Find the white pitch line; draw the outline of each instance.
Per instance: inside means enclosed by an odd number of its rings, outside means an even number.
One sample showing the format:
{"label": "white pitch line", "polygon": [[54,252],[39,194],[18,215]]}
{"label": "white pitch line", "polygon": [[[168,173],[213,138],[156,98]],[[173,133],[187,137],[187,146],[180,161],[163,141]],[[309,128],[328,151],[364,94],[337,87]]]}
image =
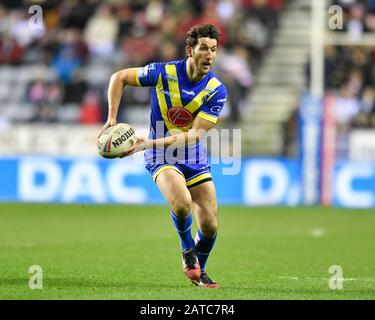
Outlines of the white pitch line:
{"label": "white pitch line", "polygon": [[[331,279],[329,278],[308,277],[304,277],[286,276],[281,276],[277,278],[279,279],[296,280],[321,280],[328,281]],[[347,281],[362,282],[375,282],[375,279],[371,278],[344,278],[340,279],[334,279],[337,280]]]}

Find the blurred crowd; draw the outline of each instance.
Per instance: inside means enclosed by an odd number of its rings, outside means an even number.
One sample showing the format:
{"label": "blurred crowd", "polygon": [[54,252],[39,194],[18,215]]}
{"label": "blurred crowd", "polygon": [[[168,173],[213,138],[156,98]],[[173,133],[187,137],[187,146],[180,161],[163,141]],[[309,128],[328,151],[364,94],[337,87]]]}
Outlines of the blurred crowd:
{"label": "blurred crowd", "polygon": [[375,43],[371,46],[364,46],[359,44],[364,35],[373,35],[375,31],[375,0],[331,0],[331,4],[342,7],[343,17],[342,29],[334,29],[333,31],[347,34],[349,39],[359,45],[325,46],[325,91],[333,91],[336,96],[336,118],[340,130],[347,130],[351,128],[375,128]]}
{"label": "blurred crowd", "polygon": [[339,126],[344,130],[352,128],[375,128],[375,47],[347,46],[327,46],[325,52],[325,87],[327,91],[333,91],[336,97],[335,101],[336,107],[336,119]]}
{"label": "blurred crowd", "polygon": [[363,33],[375,31],[375,0],[331,0],[332,5],[336,5],[340,6],[343,10],[343,29],[335,29],[335,31],[342,32],[346,32],[354,40],[360,37]]}
{"label": "blurred crowd", "polygon": [[356,129],[375,129],[375,47],[359,46],[326,46],[325,65],[325,85],[326,91],[334,95],[336,126],[337,130],[336,139],[336,157],[346,159],[349,155],[349,149],[350,133]]}
{"label": "blurred crowd", "polygon": [[[284,4],[282,0],[168,0],[164,1],[154,0],[64,0],[33,1],[23,0],[2,0],[0,4],[0,70],[2,82],[0,86],[0,109],[12,106],[20,108],[15,114],[15,119],[26,121],[51,122],[58,121],[67,121],[85,124],[96,124],[105,121],[107,107],[106,94],[110,73],[125,67],[142,66],[153,61],[165,61],[181,59],[185,57],[184,49],[186,32],[195,24],[214,23],[221,32],[220,47],[215,72],[217,72],[230,91],[226,116],[228,121],[236,122],[239,118],[239,108],[253,85],[255,74],[265,52],[272,44],[273,34],[277,26],[278,16]],[[148,108],[149,97],[149,89],[127,89],[122,105]],[[42,7],[43,13],[42,27],[30,25],[30,19],[36,11],[32,11],[31,7],[36,4]],[[35,112],[22,112],[22,108],[29,108]]]}
{"label": "blurred crowd", "polygon": [[[352,129],[375,129],[375,44],[362,46],[358,42],[362,36],[374,36],[375,26],[375,0],[330,0],[329,5],[339,5],[343,10],[343,29],[335,29],[330,31],[347,34],[356,45],[351,44],[343,45],[325,45],[324,60],[324,93],[333,95],[335,103],[334,110],[337,130],[336,149],[338,157],[347,158],[349,135]],[[297,138],[297,124],[298,108],[284,124],[284,154],[290,156],[296,156],[297,152],[296,144]],[[306,83],[308,88],[310,77],[310,60],[306,66]]]}
{"label": "blurred crowd", "polygon": [[325,72],[324,76],[325,86],[325,92],[335,95],[335,113],[337,128],[336,151],[336,156],[340,158],[348,158],[349,134],[353,129],[375,129],[375,45],[359,45],[364,36],[370,36],[374,34],[375,30],[375,0],[338,0],[331,3],[335,5],[340,5],[343,9],[343,29],[337,29],[333,31],[337,32],[346,33],[349,39],[358,45],[328,46],[325,47]]}
{"label": "blurred crowd", "polygon": [[[340,131],[352,128],[375,128],[375,43],[371,46],[352,45],[340,46],[326,46],[325,51],[325,89],[328,91],[334,91],[336,98],[336,116]],[[375,0],[332,0],[331,4],[340,6],[343,10],[343,20],[342,29],[335,29],[334,32],[345,32],[351,40],[359,42],[364,35],[372,35],[375,31]]]}

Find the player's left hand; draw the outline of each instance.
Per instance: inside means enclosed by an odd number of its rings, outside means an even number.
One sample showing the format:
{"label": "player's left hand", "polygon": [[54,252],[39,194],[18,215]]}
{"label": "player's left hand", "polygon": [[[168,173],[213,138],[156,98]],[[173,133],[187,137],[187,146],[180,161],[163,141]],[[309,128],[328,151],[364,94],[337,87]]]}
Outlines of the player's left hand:
{"label": "player's left hand", "polygon": [[147,141],[145,138],[139,137],[135,137],[137,141],[134,144],[130,149],[119,156],[119,158],[123,158],[131,155],[137,152],[145,150],[147,147]]}

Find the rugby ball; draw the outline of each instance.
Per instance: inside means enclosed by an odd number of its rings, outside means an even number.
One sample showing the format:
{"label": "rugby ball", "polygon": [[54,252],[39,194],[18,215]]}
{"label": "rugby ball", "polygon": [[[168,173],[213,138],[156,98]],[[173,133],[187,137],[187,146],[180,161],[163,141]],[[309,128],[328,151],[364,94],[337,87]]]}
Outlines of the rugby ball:
{"label": "rugby ball", "polygon": [[125,123],[119,123],[104,130],[98,139],[98,143],[97,144],[98,148],[98,152],[102,157],[111,159],[116,158],[120,156],[131,148],[136,141],[134,129],[129,125]]}

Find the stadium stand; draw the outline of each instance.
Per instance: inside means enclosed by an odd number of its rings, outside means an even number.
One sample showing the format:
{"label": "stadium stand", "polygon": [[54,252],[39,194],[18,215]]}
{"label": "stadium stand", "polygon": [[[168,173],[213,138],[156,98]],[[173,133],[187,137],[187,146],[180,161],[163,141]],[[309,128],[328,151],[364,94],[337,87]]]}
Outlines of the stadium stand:
{"label": "stadium stand", "polygon": [[[310,60],[311,1],[307,0],[289,2],[281,19],[278,30],[275,35],[274,44],[265,58],[252,89],[253,94],[249,96],[249,103],[245,104],[244,140],[243,147],[245,153],[252,154],[277,155],[282,154],[293,157],[297,155],[296,144],[297,136],[296,113],[300,97],[309,90],[310,72],[309,74]],[[346,157],[347,139],[349,131],[354,128],[374,128],[375,120],[375,93],[374,89],[375,81],[375,53],[374,48],[375,40],[373,32],[375,28],[375,1],[350,0],[346,1],[330,1],[326,0],[327,14],[329,5],[339,5],[343,10],[343,29],[329,30],[327,23],[324,65],[324,92],[336,96],[336,119],[338,126],[338,157]]]}
{"label": "stadium stand", "polygon": [[[184,36],[191,26],[201,22],[212,22],[218,26],[222,34],[221,45],[216,71],[230,89],[229,100],[222,115],[228,126],[238,124],[247,112],[246,104],[266,55],[272,46],[281,13],[287,0],[243,0],[231,1],[225,0],[193,1],[181,0],[159,1],[124,1],[70,0],[66,1],[38,1],[43,10],[44,29],[32,30],[27,23],[32,15],[27,12],[33,1],[3,1],[0,5],[0,111],[1,123],[52,123],[93,125],[102,123],[106,117],[106,91],[110,74],[116,70],[127,67],[144,65],[152,61],[177,59],[184,56]],[[149,90],[126,88],[122,111],[118,119],[141,125],[147,125],[149,96]]]}
{"label": "stadium stand", "polygon": [[[56,123],[61,124],[98,125],[106,119],[106,91],[110,74],[114,71],[126,67],[144,65],[152,61],[177,59],[184,54],[184,35],[193,24],[205,21],[217,24],[222,34],[222,46],[217,58],[216,71],[229,89],[229,98],[222,115],[225,127],[242,126],[242,153],[253,155],[295,155],[296,125],[296,110],[301,96],[309,86],[309,66],[311,15],[311,0],[238,0],[234,1],[222,0],[198,1],[175,0],[163,1],[126,1],[71,0],[67,1],[39,1],[43,9],[44,30],[31,31],[28,25],[30,1],[3,1],[0,7],[0,124]],[[372,38],[365,38],[375,30],[375,1],[326,1],[327,5],[340,5],[344,10],[344,29],[331,32],[335,40],[325,48],[325,91],[334,93],[338,98],[338,120],[342,125],[344,136],[351,128],[375,128],[374,98],[375,58]],[[147,126],[149,96],[148,88],[126,88],[119,121],[125,120],[139,126]],[[348,41],[359,38],[369,45],[347,45]]]}

